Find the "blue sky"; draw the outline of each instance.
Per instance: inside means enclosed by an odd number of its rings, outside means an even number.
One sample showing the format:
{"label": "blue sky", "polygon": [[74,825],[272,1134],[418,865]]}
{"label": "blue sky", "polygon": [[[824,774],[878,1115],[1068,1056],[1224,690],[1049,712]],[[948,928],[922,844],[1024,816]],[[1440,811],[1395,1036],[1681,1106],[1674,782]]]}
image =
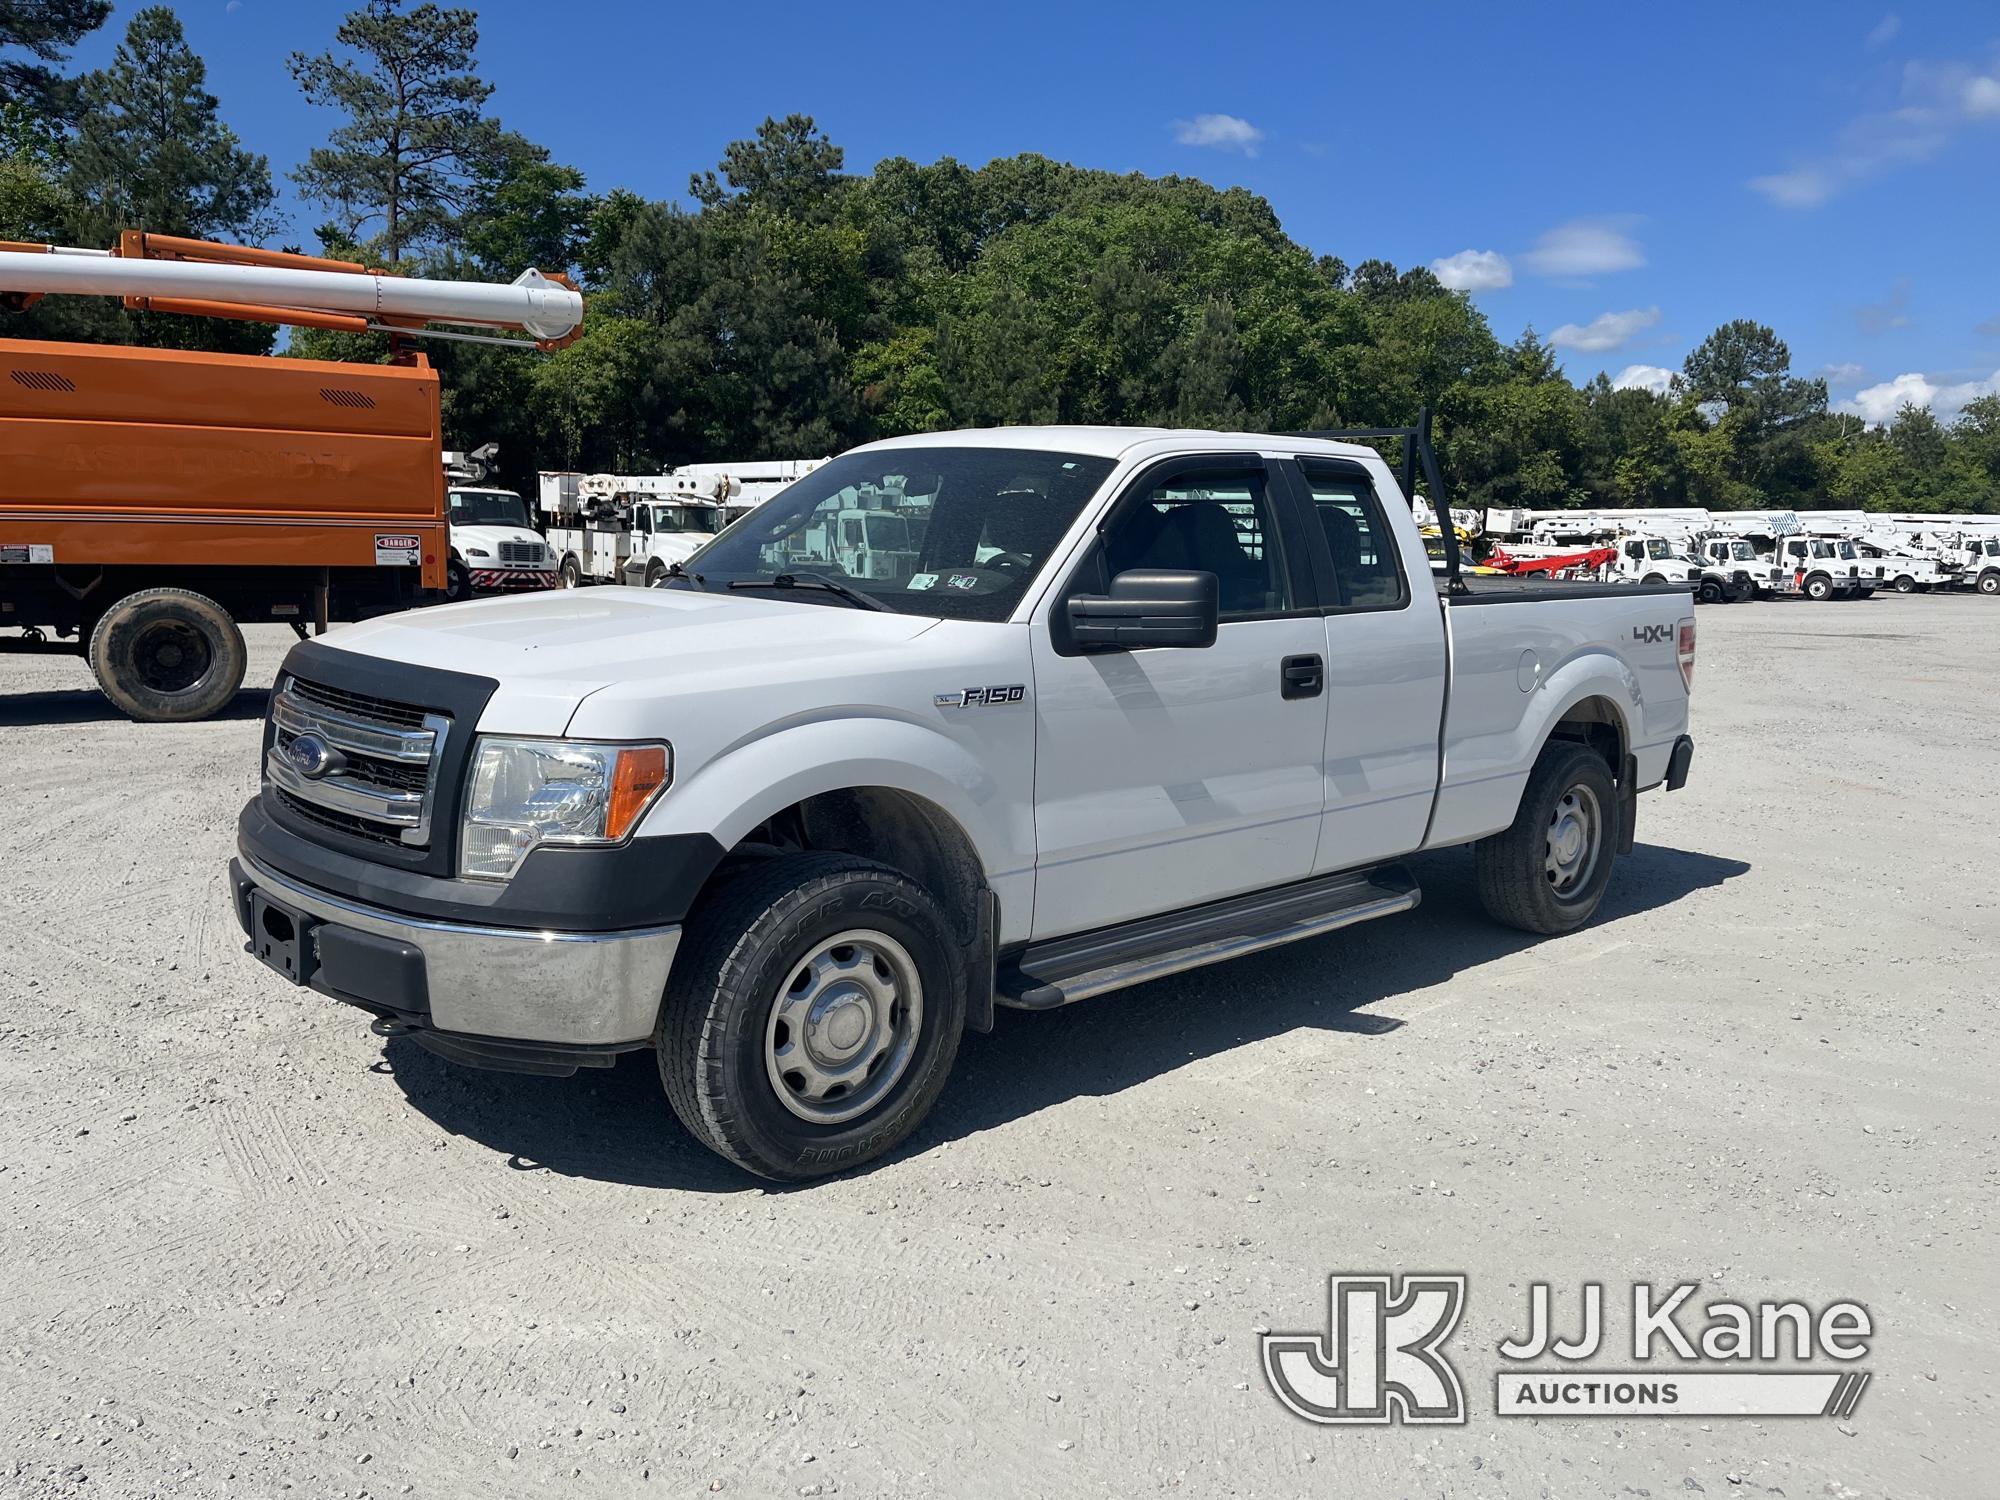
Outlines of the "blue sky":
{"label": "blue sky", "polygon": [[[1290,233],[1320,253],[1433,265],[1470,290],[1504,340],[1530,325],[1558,343],[1571,377],[1671,369],[1717,323],[1743,315],[1772,324],[1790,344],[1798,372],[1827,374],[1836,404],[1881,420],[1905,398],[1931,401],[1942,415],[2000,381],[2000,9],[1991,4],[1877,4],[1449,5],[1422,10],[1318,4],[1105,6],[1025,0],[1009,5],[668,4],[631,0],[494,0],[480,9],[483,63],[501,119],[587,172],[591,185],[672,197],[768,114],[812,113],[861,171],[888,155],[978,162],[1027,149],[1102,169],[1194,175],[1267,195]],[[283,174],[330,128],[331,117],[304,105],[283,66],[290,50],[325,48],[346,5],[325,0],[187,0],[177,7],[231,124]],[[111,24],[76,53],[80,66],[102,63],[134,5],[121,2]],[[306,241],[317,214],[292,202],[292,239]]]}

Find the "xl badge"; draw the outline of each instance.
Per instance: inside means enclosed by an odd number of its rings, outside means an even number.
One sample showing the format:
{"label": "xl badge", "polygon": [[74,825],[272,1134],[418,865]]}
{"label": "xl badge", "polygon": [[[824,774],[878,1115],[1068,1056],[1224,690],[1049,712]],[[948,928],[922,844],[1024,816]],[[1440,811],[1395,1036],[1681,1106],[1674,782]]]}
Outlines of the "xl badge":
{"label": "xl badge", "polygon": [[296,736],[286,747],[284,752],[300,774],[309,779],[320,779],[338,769],[344,762],[344,758],[319,735],[308,732]]}
{"label": "xl badge", "polygon": [[1025,695],[1025,684],[970,688],[934,695],[934,705],[940,707],[962,707],[991,706],[1022,702]]}

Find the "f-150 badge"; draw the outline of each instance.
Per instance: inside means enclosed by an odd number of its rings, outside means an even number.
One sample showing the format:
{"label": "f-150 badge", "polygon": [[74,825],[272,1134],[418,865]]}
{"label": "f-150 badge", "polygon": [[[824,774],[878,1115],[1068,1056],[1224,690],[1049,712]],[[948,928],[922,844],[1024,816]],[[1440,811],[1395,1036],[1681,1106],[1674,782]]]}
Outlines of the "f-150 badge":
{"label": "f-150 badge", "polygon": [[991,706],[1022,702],[1025,695],[1025,685],[1017,684],[1003,686],[975,687],[934,695],[934,705],[940,707],[960,707]]}

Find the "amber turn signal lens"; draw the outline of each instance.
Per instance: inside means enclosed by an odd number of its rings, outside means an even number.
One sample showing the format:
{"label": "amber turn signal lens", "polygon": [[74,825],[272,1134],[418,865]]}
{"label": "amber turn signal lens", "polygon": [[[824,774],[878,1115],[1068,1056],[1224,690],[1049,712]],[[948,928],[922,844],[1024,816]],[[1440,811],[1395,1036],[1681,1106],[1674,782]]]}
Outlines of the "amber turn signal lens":
{"label": "amber turn signal lens", "polygon": [[669,753],[664,746],[641,746],[623,749],[618,756],[607,814],[605,837],[611,840],[621,839],[628,833],[657,792],[667,783],[669,771]]}

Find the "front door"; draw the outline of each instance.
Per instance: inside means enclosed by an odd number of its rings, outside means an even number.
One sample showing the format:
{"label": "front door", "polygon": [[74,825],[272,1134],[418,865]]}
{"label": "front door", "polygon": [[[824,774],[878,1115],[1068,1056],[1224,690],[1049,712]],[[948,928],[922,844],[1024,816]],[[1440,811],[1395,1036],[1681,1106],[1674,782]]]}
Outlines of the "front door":
{"label": "front door", "polygon": [[1034,626],[1034,692],[1037,709],[1036,821],[1038,866],[1033,933],[1037,939],[1078,932],[1305,878],[1311,871],[1323,805],[1321,764],[1326,739],[1325,635],[1295,509],[1281,479],[1253,454],[1175,461],[1137,475],[1087,556],[1051,600],[1058,614],[1071,594],[1103,594],[1112,574],[1141,567],[1214,572],[1222,611],[1213,646],[1063,654],[1045,617]]}

